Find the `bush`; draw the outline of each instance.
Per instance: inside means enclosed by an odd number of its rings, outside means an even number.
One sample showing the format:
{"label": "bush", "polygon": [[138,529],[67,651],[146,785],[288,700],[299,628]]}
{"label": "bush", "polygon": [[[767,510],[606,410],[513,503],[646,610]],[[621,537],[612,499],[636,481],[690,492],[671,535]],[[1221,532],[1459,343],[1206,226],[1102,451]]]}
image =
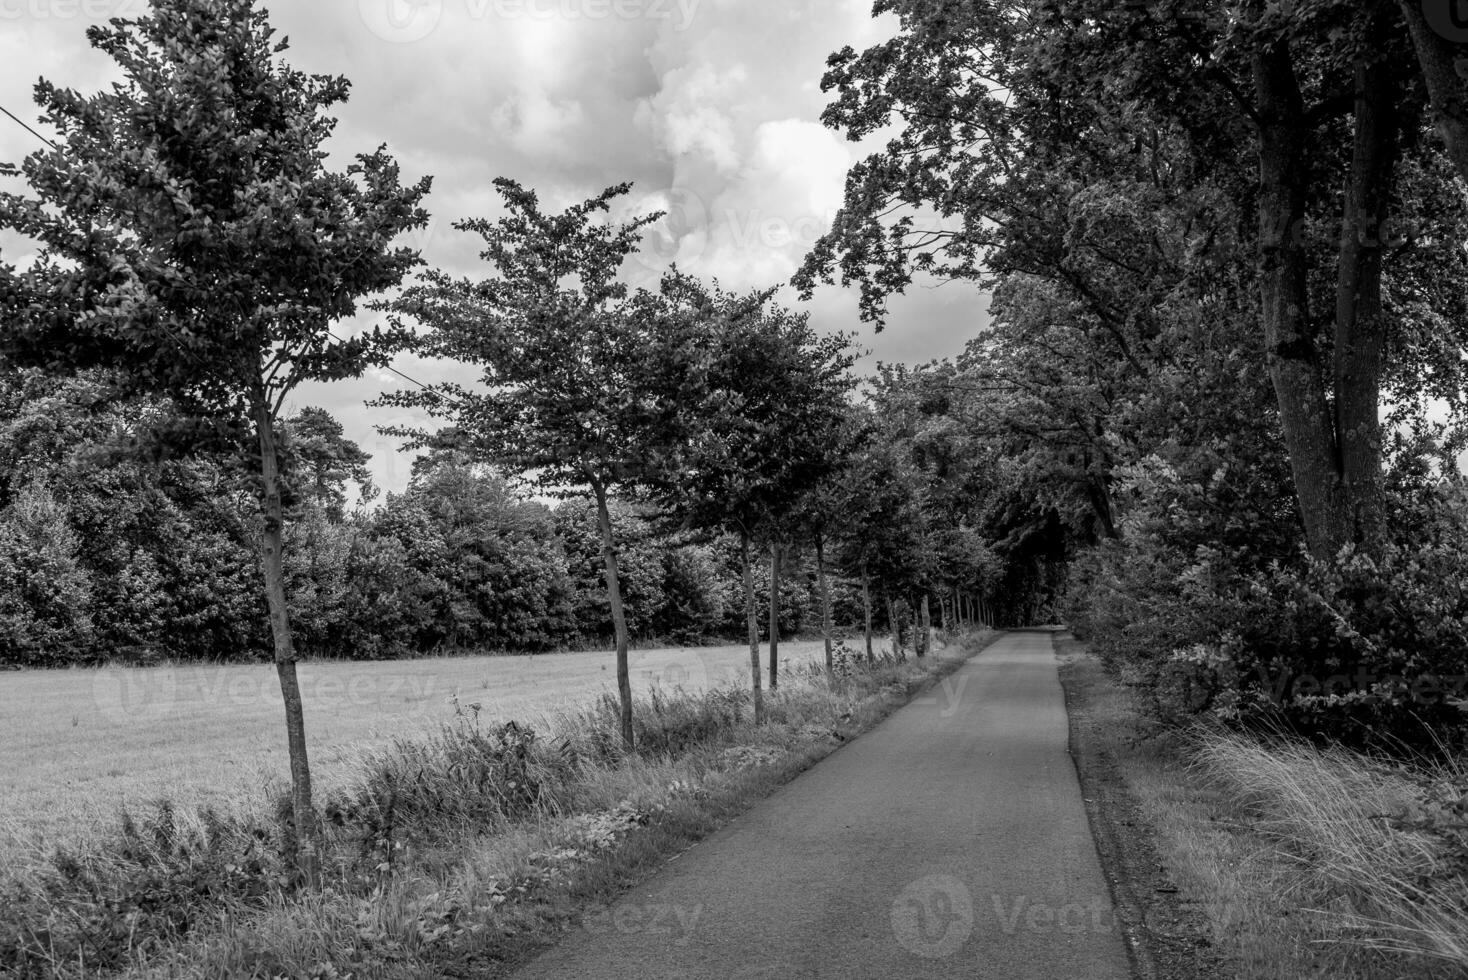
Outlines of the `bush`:
{"label": "bush", "polygon": [[1078,636],[1148,693],[1159,716],[1171,722],[1204,712],[1232,722],[1282,724],[1306,735],[1384,749],[1424,748],[1461,738],[1468,718],[1461,709],[1468,666],[1468,509],[1459,490],[1444,486],[1392,494],[1394,538],[1381,543],[1374,558],[1349,549],[1330,562],[1317,561],[1302,553],[1270,557],[1269,549],[1211,544],[1193,517],[1209,487],[1188,483],[1158,464],[1135,484],[1143,489],[1121,540],[1107,542],[1080,558],[1073,568],[1067,615]]}

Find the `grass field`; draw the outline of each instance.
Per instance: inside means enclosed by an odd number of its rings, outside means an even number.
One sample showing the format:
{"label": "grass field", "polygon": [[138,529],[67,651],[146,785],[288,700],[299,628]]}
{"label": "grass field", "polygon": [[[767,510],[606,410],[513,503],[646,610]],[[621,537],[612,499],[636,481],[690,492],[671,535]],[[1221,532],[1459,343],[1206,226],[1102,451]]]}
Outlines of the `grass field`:
{"label": "grass field", "polygon": [[[165,797],[182,804],[249,805],[265,797],[262,788],[283,787],[287,764],[280,695],[272,665],[184,665],[149,668],[11,672],[0,674],[0,770],[6,781],[0,796],[0,860],[38,844],[75,841],[114,821],[120,807]],[[528,656],[469,657],[362,663],[309,663],[299,667],[311,756],[319,790],[331,787],[363,751],[383,746],[395,736],[428,732],[455,715],[455,698],[466,713],[476,704],[484,721],[520,720],[535,724],[544,712],[615,690],[614,657],[609,651]],[[747,646],[636,650],[630,655],[634,694],[655,686],[696,690],[749,671]],[[822,656],[818,641],[781,643],[781,663],[793,666]]]}

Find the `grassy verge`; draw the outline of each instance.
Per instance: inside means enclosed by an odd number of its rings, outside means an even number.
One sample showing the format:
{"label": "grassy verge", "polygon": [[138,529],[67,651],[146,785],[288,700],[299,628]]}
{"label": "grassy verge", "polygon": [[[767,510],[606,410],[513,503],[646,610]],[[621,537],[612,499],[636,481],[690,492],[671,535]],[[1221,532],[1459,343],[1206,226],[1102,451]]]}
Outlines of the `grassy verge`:
{"label": "grassy verge", "polygon": [[[1387,980],[1468,976],[1468,786],[1463,768],[1390,766],[1357,754],[1280,740],[1268,742],[1217,729],[1165,730],[1147,720],[1136,695],[1110,677],[1074,640],[1057,644],[1067,662],[1062,671],[1079,737],[1078,762],[1105,771],[1120,789],[1093,818],[1118,886],[1118,901],[1134,910],[1144,972],[1150,977],[1227,975],[1246,980]],[[1156,865],[1138,870],[1138,853],[1155,855]],[[1127,843],[1127,826],[1147,840]]]}
{"label": "grassy verge", "polygon": [[626,754],[619,745],[616,706],[609,698],[559,713],[538,731],[514,724],[483,726],[470,713],[429,739],[403,740],[366,759],[353,783],[323,802],[330,872],[319,892],[294,888],[280,856],[290,831],[284,813],[185,811],[160,805],[82,853],[58,853],[9,876],[0,888],[0,971],[25,976],[380,978],[500,975],[580,920],[584,909],[613,896],[884,716],[993,639],[982,633],[924,661],[861,663],[843,657],[832,676],[813,669],[782,679],[779,691],[767,694],[768,722],[754,727],[747,692],[724,687],[696,693],[655,691],[636,706],[638,751]]}

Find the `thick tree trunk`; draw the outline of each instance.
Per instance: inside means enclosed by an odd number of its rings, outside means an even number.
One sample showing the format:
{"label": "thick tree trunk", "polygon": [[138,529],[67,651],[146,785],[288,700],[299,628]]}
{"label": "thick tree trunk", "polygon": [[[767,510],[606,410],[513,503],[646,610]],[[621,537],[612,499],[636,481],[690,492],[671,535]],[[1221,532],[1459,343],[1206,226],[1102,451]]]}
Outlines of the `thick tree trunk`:
{"label": "thick tree trunk", "polygon": [[1308,258],[1302,232],[1306,211],[1310,130],[1288,43],[1282,39],[1257,50],[1253,70],[1259,113],[1259,211],[1261,306],[1266,352],[1309,550],[1318,558],[1331,558],[1353,538],[1343,482],[1338,471],[1333,418],[1328,405],[1308,311]]}
{"label": "thick tree trunk", "polygon": [[261,461],[263,525],[261,539],[261,560],[274,648],[274,657],[284,705],[291,785],[292,814],[295,838],[293,844],[299,870],[312,887],[320,881],[319,830],[313,803],[311,777],[304,727],[303,708],[296,668],[296,660],[286,594],[283,564],[283,512],[274,424],[268,396],[262,383],[254,392],[254,413]]}
{"label": "thick tree trunk", "polygon": [[919,656],[926,656],[929,651],[929,645],[931,637],[931,620],[928,594],[924,594],[921,600],[921,628],[922,632],[919,649]]}
{"label": "thick tree trunk", "polygon": [[617,554],[605,488],[601,486],[593,487],[597,505],[607,592],[614,628],[616,647],[616,670],[619,699],[621,736],[625,747],[630,751],[634,746],[632,699],[628,656],[629,638],[621,590]]}
{"label": "thick tree trunk", "polygon": [[1468,51],[1468,22],[1458,15],[1456,0],[1399,0],[1399,7],[1409,28],[1421,73],[1430,99],[1437,128],[1451,160],[1464,180],[1468,182],[1468,81],[1458,72],[1457,63]]}
{"label": "thick tree trunk", "polygon": [[768,629],[770,653],[769,662],[769,689],[774,692],[778,687],[778,659],[780,596],[779,588],[781,557],[781,548],[777,542],[771,545],[769,611],[769,625]]}
{"label": "thick tree trunk", "polygon": [[756,724],[762,723],[764,716],[763,697],[759,655],[759,635],[753,571],[749,537],[747,532],[741,532],[741,552],[743,567],[747,632],[750,650],[754,720]]}
{"label": "thick tree trunk", "polygon": [[872,609],[870,589],[870,579],[865,561],[863,561],[861,567],[865,638],[865,648],[866,658],[869,663],[874,661],[872,615]]}
{"label": "thick tree trunk", "polygon": [[1382,486],[1382,443],[1379,408],[1386,326],[1382,295],[1383,261],[1399,135],[1398,92],[1390,66],[1378,63],[1358,66],[1355,78],[1356,97],[1353,159],[1345,194],[1338,280],[1334,361],[1336,423],[1342,477],[1356,539],[1369,554],[1379,545],[1383,515]]}
{"label": "thick tree trunk", "polygon": [[815,541],[818,587],[821,595],[822,615],[822,633],[826,668],[828,676],[834,668],[830,595],[824,560],[823,537],[817,533]]}
{"label": "thick tree trunk", "polygon": [[1106,481],[1099,477],[1093,477],[1087,481],[1087,489],[1088,497],[1102,537],[1113,540],[1120,537],[1116,526],[1114,505]]}

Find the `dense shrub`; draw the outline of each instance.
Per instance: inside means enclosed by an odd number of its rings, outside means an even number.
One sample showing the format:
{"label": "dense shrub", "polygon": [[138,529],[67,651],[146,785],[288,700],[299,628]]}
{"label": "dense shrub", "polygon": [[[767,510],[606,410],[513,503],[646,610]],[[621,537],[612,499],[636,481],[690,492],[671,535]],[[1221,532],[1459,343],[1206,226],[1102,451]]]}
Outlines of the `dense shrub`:
{"label": "dense shrub", "polygon": [[1151,693],[1160,715],[1174,719],[1207,712],[1232,722],[1284,724],[1306,734],[1382,748],[1432,744],[1463,729],[1468,657],[1468,510],[1461,488],[1429,482],[1409,487],[1394,482],[1389,498],[1395,537],[1378,545],[1374,557],[1350,549],[1328,562],[1254,542],[1227,547],[1208,543],[1199,518],[1211,487],[1185,482],[1158,460],[1133,482],[1134,506],[1120,540],[1107,542],[1082,557],[1073,568],[1068,618],[1079,635]]}

